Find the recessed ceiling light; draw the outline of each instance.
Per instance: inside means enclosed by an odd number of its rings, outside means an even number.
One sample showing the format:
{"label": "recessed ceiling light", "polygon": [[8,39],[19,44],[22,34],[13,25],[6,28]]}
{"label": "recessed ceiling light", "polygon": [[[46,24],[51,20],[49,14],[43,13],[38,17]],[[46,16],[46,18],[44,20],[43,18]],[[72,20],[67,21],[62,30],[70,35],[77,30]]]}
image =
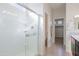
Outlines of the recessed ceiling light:
{"label": "recessed ceiling light", "polygon": [[79,18],[79,15],[75,15],[74,18]]}

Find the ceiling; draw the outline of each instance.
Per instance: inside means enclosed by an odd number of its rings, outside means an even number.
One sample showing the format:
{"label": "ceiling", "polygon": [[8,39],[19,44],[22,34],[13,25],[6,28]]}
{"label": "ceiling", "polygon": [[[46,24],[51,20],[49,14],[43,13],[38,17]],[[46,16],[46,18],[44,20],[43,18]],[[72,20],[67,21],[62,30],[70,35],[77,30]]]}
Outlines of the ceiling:
{"label": "ceiling", "polygon": [[[20,3],[24,6],[27,6],[28,7],[37,13],[41,15],[43,15],[43,4],[41,3]],[[65,3],[48,3],[49,6],[53,9],[55,9],[65,6]]]}
{"label": "ceiling", "polygon": [[50,7],[54,9],[59,8],[65,6],[65,3],[49,3]]}
{"label": "ceiling", "polygon": [[43,15],[43,4],[41,3],[19,3],[22,5],[27,7],[38,14]]}

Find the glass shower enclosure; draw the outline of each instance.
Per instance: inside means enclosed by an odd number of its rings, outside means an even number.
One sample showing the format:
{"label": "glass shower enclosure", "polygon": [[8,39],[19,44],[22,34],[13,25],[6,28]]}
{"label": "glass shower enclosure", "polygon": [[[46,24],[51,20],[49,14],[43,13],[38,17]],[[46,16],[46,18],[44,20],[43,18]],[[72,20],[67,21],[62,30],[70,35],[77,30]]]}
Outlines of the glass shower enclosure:
{"label": "glass shower enclosure", "polygon": [[23,56],[27,56],[38,55],[39,53],[38,54],[39,50],[39,23],[40,25],[39,21],[40,23],[39,19],[40,21],[40,16],[33,12],[17,4],[11,4],[3,3],[1,4],[0,5],[0,56],[21,56],[19,55]]}

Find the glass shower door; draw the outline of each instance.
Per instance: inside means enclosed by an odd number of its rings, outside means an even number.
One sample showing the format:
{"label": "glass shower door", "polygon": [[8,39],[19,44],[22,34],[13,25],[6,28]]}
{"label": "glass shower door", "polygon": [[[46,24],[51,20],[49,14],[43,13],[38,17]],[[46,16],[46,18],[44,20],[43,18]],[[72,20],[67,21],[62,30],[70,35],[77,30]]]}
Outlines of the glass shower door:
{"label": "glass shower door", "polygon": [[27,13],[28,13],[27,16],[28,21],[27,19],[28,22],[27,25],[29,26],[27,27],[26,25],[25,34],[25,55],[37,55],[38,53],[38,43],[39,45],[38,40],[39,42],[38,33],[39,35],[38,30],[38,15],[28,10]]}
{"label": "glass shower door", "polygon": [[38,15],[21,6],[17,4],[0,4],[0,57],[1,55],[4,56],[13,56],[22,55],[20,56],[24,55],[22,56],[26,55],[25,56],[29,55],[29,56],[33,55],[37,55],[38,53],[38,43],[39,45],[38,40],[39,40],[38,35],[39,37],[38,32],[38,25],[39,27],[38,22]]}

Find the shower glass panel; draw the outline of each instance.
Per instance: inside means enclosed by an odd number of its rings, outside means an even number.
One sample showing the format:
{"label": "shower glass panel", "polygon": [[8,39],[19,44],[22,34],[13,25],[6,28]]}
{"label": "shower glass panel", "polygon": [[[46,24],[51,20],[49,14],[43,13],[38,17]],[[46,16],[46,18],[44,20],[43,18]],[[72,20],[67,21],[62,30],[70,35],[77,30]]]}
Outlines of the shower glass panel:
{"label": "shower glass panel", "polygon": [[28,23],[27,21],[26,26],[27,24],[25,31],[25,37],[26,49],[25,48],[26,53],[24,54],[29,55],[38,55],[38,15],[28,10],[27,11],[28,20],[27,18]]}
{"label": "shower glass panel", "polygon": [[38,26],[39,28],[38,20],[39,16],[36,14],[32,12],[27,9],[26,9],[19,5],[15,4],[6,4],[2,3],[1,5],[0,3],[0,57],[1,55],[4,56],[13,56],[22,55],[20,56],[24,55],[22,56],[27,55],[37,55],[38,53]]}
{"label": "shower glass panel", "polygon": [[[26,17],[25,10],[17,5],[15,4],[9,4],[3,3],[1,4],[0,5],[0,57],[1,55],[4,56],[10,56],[21,55],[25,55],[25,37],[24,32],[25,26],[24,25],[26,20],[24,18]],[[20,8],[22,9],[19,9]]]}

